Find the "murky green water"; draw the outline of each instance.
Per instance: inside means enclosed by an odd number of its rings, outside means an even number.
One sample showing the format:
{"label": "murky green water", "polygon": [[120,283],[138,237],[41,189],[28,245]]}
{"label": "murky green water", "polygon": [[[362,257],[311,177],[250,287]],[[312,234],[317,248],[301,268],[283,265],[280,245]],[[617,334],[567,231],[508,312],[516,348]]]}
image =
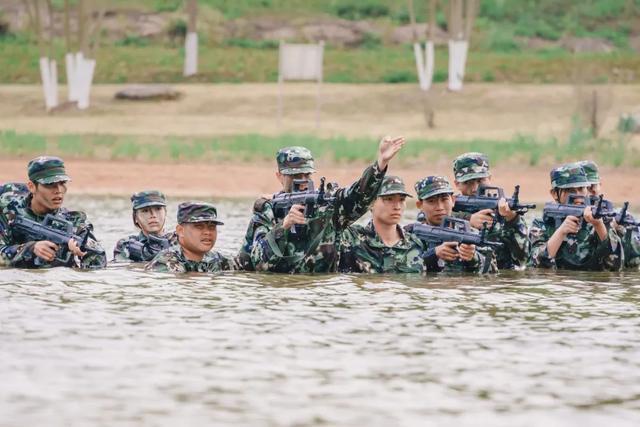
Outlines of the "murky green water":
{"label": "murky green water", "polygon": [[[637,425],[640,415],[640,274],[550,274],[532,271],[480,278],[475,276],[449,277],[333,275],[303,276],[239,274],[180,276],[145,273],[138,268],[110,268],[105,271],[85,272],[56,269],[45,271],[0,270],[0,426],[64,426],[339,425],[360,426],[523,425]],[[120,236],[130,232],[129,201],[122,199],[74,199],[69,206],[84,206],[109,251]],[[235,252],[247,222],[249,203],[227,202],[218,204],[227,224],[219,233],[218,249]],[[175,204],[170,207],[170,217],[175,218]]]}

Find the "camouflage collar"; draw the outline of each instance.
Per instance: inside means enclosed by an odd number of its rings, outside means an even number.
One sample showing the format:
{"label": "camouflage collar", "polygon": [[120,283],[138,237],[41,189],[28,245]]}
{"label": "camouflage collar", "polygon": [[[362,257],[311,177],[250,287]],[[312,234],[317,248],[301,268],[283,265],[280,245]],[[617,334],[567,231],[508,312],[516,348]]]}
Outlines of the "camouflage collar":
{"label": "camouflage collar", "polygon": [[[371,247],[378,248],[389,248],[382,240],[375,229],[375,227],[371,219],[365,228],[368,235],[373,238],[369,243]],[[410,249],[412,245],[407,235],[401,226],[399,224],[395,226],[402,238],[394,245],[390,248]]]}

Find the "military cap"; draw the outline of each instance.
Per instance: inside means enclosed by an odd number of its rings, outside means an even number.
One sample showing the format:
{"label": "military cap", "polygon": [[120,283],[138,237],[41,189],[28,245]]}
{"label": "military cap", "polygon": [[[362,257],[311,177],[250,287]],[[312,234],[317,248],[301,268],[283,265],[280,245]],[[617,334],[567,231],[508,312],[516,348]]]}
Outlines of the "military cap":
{"label": "military cap", "polygon": [[453,194],[454,192],[448,180],[442,176],[429,176],[415,183],[415,189],[419,199],[424,200],[440,194]]}
{"label": "military cap", "polygon": [[475,152],[469,152],[461,155],[456,158],[453,163],[453,170],[456,182],[465,182],[474,179],[489,177],[490,176],[489,169],[489,164],[486,154]]}
{"label": "military cap", "polygon": [[585,160],[578,163],[584,170],[590,185],[591,184],[599,184],[600,180],[598,166],[594,161],[589,160]]}
{"label": "military cap", "polygon": [[217,218],[217,211],[214,205],[208,203],[191,201],[193,202],[186,202],[182,203],[178,206],[177,221],[179,224],[188,223],[211,222],[221,225],[225,224]]}
{"label": "military cap", "polygon": [[30,181],[42,184],[50,184],[63,181],[70,181],[70,177],[66,175],[66,173],[63,160],[57,157],[49,156],[41,156],[31,160],[28,164],[28,176]]}
{"label": "military cap", "polygon": [[276,159],[279,172],[285,175],[293,175],[303,173],[313,173],[315,172],[313,155],[306,147],[292,146],[294,147],[288,147],[281,149],[277,152]]}
{"label": "military cap", "polygon": [[378,197],[393,195],[397,194],[404,195],[408,197],[412,197],[407,191],[406,193],[404,182],[400,177],[396,176],[384,176],[380,189],[378,193]]}
{"label": "military cap", "polygon": [[589,186],[590,183],[584,170],[578,163],[570,163],[562,165],[551,170],[550,174],[551,184],[552,188],[557,189],[584,187]]}
{"label": "military cap", "polygon": [[136,193],[131,196],[131,199],[133,210],[141,209],[146,207],[155,206],[159,206],[166,207],[166,199],[163,193],[159,191],[155,190],[149,190],[147,191],[143,191]]}

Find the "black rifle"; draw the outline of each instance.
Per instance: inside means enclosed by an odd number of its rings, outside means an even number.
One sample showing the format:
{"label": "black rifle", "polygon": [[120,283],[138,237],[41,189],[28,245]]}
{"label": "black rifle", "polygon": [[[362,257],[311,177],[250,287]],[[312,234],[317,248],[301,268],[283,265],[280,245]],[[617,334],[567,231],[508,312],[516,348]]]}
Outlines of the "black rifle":
{"label": "black rifle", "polygon": [[[47,214],[42,223],[31,220],[21,215],[15,216],[9,224],[9,229],[14,237],[24,242],[37,241],[49,241],[54,243],[59,246],[56,257],[52,263],[67,266],[71,260],[72,254],[68,247],[69,240],[75,240],[79,245],[79,249],[83,252],[89,251],[102,253],[102,250],[97,250],[93,244],[88,245],[89,238],[96,240],[92,233],[93,227],[89,225],[83,228],[78,234],[74,234],[74,227],[71,222],[51,214]],[[36,265],[42,264],[37,258]]]}
{"label": "black rifle", "polygon": [[412,225],[411,232],[424,242],[437,245],[447,242],[457,242],[461,244],[470,244],[479,247],[490,247],[494,249],[503,246],[501,242],[486,241],[487,227],[485,223],[481,231],[478,232],[470,226],[469,222],[462,219],[450,217],[445,217],[441,226],[436,226],[418,223]]}
{"label": "black rifle", "polygon": [[[499,187],[480,185],[475,195],[470,196],[456,195],[453,211],[472,214],[485,209],[492,209],[498,222],[503,222],[504,218],[499,214],[498,205],[500,199],[505,198],[507,204],[511,210],[519,215],[523,215],[530,209],[536,209],[536,204],[521,204],[519,198],[520,185],[515,186],[513,194],[509,199],[505,197],[503,189]],[[496,225],[494,221],[492,228]]]}
{"label": "black rifle", "polygon": [[[304,218],[313,218],[316,214],[318,207],[331,204],[335,202],[335,197],[327,196],[325,192],[325,178],[322,176],[319,190],[314,190],[313,180],[293,180],[293,191],[290,193],[281,193],[275,196],[271,201],[275,219],[279,221],[283,220],[289,212],[293,205],[304,205]],[[291,231],[294,233],[301,233],[302,229],[298,226],[294,226]],[[306,189],[301,189],[305,183]]]}
{"label": "black rifle", "polygon": [[623,207],[619,213],[615,215],[615,220],[618,225],[636,227],[640,226],[640,223],[636,222],[631,215],[627,213],[628,209],[629,203],[628,201],[623,203]]}
{"label": "black rifle", "polygon": [[[546,203],[543,212],[543,222],[553,221],[557,229],[568,216],[574,216],[579,218],[583,217],[585,207],[590,206],[595,219],[609,220],[615,217],[616,213],[606,208],[605,201],[602,194],[597,199],[574,194],[568,196],[567,204],[563,204],[554,202],[550,202]],[[586,223],[583,221],[581,226],[584,227]]]}
{"label": "black rifle", "polygon": [[130,258],[133,261],[138,262],[149,261],[155,257],[161,250],[168,248],[171,246],[170,240],[165,238],[156,236],[150,234],[147,236],[147,242],[143,243],[137,240],[132,239],[127,242]]}

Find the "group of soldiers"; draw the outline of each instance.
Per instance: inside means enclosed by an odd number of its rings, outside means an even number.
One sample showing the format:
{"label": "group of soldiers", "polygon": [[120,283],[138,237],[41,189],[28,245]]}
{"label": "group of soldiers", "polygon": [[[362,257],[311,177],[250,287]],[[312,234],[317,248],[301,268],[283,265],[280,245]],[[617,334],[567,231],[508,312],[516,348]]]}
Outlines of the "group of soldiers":
{"label": "group of soldiers", "polygon": [[[314,189],[312,176],[316,171],[312,153],[304,147],[289,147],[279,150],[276,156],[277,176],[282,188],[272,196],[259,198],[255,201],[251,219],[238,254],[228,257],[214,250],[219,226],[223,224],[213,203],[187,202],[179,204],[175,231],[165,231],[166,199],[161,191],[141,191],[131,196],[133,224],[139,232],[117,241],[112,261],[144,262],[146,270],[170,272],[215,272],[229,270],[265,271],[283,273],[353,272],[358,273],[412,273],[453,272],[494,273],[500,270],[531,267],[582,270],[605,270],[638,269],[640,265],[640,233],[637,223],[625,211],[620,219],[600,215],[600,208],[584,201],[602,193],[597,165],[591,161],[563,164],[550,172],[552,205],[578,207],[562,217],[536,219],[529,228],[522,209],[511,199],[499,196],[494,207],[472,211],[455,209],[457,200],[478,194],[479,190],[490,186],[492,177],[487,157],[481,153],[464,153],[453,161],[454,186],[443,176],[427,176],[415,184],[415,203],[420,215],[414,223],[401,226],[407,198],[413,198],[400,177],[386,175],[390,163],[406,142],[402,137],[386,137],[379,144],[377,158],[351,186],[342,188],[322,182],[319,190]],[[62,206],[70,179],[60,158],[43,155],[29,162],[27,184],[5,184],[0,190],[0,265],[21,268],[64,266],[91,269],[107,266],[107,255],[94,235],[92,226],[83,212],[68,210]],[[467,236],[481,235],[479,240],[448,239],[446,229],[453,224],[463,227]],[[425,234],[444,229],[443,238],[424,238]],[[372,218],[366,225],[355,224],[369,210]]]}

